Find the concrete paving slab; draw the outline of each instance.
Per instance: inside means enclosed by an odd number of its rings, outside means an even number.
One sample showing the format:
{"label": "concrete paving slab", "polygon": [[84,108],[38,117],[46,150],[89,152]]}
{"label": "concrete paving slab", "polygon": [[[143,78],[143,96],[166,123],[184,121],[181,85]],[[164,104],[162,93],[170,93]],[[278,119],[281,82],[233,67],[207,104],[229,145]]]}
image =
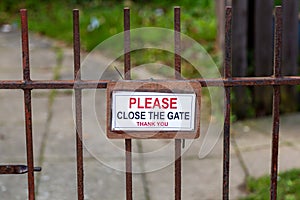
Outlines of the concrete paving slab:
{"label": "concrete paving slab", "polygon": [[[243,160],[245,162],[250,175],[251,176],[256,178],[266,174],[270,174],[271,164],[271,151],[270,147],[265,149],[256,150],[250,151],[243,151],[241,152]],[[279,167],[280,171],[284,171],[295,168],[299,168],[300,164],[299,159],[295,159],[291,160],[290,158],[292,157],[296,158],[300,156],[300,152],[299,150],[292,147],[284,146],[280,146],[279,153]]]}
{"label": "concrete paving slab", "polygon": [[9,91],[5,91],[1,90],[0,93],[1,97],[0,99],[1,113],[0,117],[1,117],[2,124],[3,126],[7,124],[9,122],[10,124],[19,125],[24,125],[24,117],[23,98],[23,92],[19,90]]}
{"label": "concrete paving slab", "polygon": [[246,175],[244,169],[243,169],[241,164],[240,161],[237,156],[231,156],[230,165],[230,188],[229,192],[230,196],[230,199],[235,199],[237,200],[241,198],[239,197],[244,197],[246,194],[245,187]]}
{"label": "concrete paving slab", "polygon": [[[214,129],[217,131],[213,131],[209,134],[215,134],[208,136],[205,128],[203,128],[199,138],[194,140],[186,140],[182,141],[182,154],[184,155],[183,159],[199,159],[204,153],[205,157],[203,158],[218,158],[223,157],[223,134],[217,132],[219,128]],[[157,156],[162,155],[167,155],[174,151],[175,147],[174,140],[142,140],[143,152],[150,153],[157,152]],[[202,127],[208,126],[205,123]],[[235,152],[231,151],[231,155]],[[213,130],[213,125],[211,127]],[[199,153],[202,152],[202,154]]]}
{"label": "concrete paving slab", "polygon": [[40,177],[36,187],[37,193],[37,198],[42,200],[49,199],[61,199],[65,200],[72,199],[76,199],[77,194],[76,189],[76,165],[75,158],[73,162],[64,161],[58,162],[52,162],[45,160],[42,166],[43,170],[39,173]]}
{"label": "concrete paving slab", "polygon": [[[245,162],[250,175],[251,176],[256,178],[266,174],[270,174],[271,158],[271,149],[269,148],[265,148],[267,149],[263,149],[251,151],[247,151],[241,152],[244,162]],[[299,157],[300,153],[299,150],[290,147],[282,146],[281,146],[279,150],[279,166],[280,171],[284,171],[295,168],[299,168],[300,166],[300,162],[298,162],[298,159],[291,162],[290,159],[292,157]]]}
{"label": "concrete paving slab", "polygon": [[232,125],[232,139],[234,139],[240,150],[241,151],[247,151],[255,149],[268,148],[272,147],[271,146],[272,139],[271,132],[268,134],[259,132],[256,127],[251,126],[250,127],[248,122],[237,122]]}
{"label": "concrete paving slab", "polygon": [[[63,199],[67,200],[72,199],[76,199],[77,193],[76,187],[77,189],[76,158],[61,158],[57,160],[53,159],[47,159],[43,164],[43,170],[40,174],[40,179],[38,189],[38,199]],[[85,199],[125,199],[125,174],[105,166],[100,163],[96,160],[90,159],[84,161],[84,177]],[[143,187],[143,183],[141,179],[141,175],[133,175],[133,187],[135,199],[145,199]],[[120,165],[124,165],[124,162],[120,161],[116,161]]]}
{"label": "concrete paving slab", "polygon": [[[221,199],[222,195],[222,160],[223,159],[219,158],[210,159],[206,159],[200,160],[195,159],[191,160],[184,160],[182,163],[182,199],[196,200],[201,199],[207,200],[212,199]],[[174,199],[174,165],[172,164],[160,170],[149,173],[146,174],[151,200],[162,199]],[[240,185],[244,182],[244,176],[242,171],[236,158],[232,158],[231,161],[232,170],[230,181],[231,187],[230,191],[231,197],[230,199],[236,199],[243,194],[239,189]],[[156,162],[154,159],[150,162]],[[149,160],[144,162],[148,164]]]}
{"label": "concrete paving slab", "polygon": [[27,183],[27,175],[25,174],[21,174],[23,175],[1,175],[0,182],[0,193],[1,199],[18,200],[22,200],[27,199],[28,194]]}
{"label": "concrete paving slab", "polygon": [[[22,58],[20,44],[20,33],[16,31],[17,32],[5,33],[0,33],[0,53],[1,57],[0,68],[1,69],[0,78],[2,80],[20,80],[22,77],[22,67],[21,62],[22,64]],[[11,58],[9,59],[4,59],[6,58]]]}
{"label": "concrete paving slab", "polygon": [[[264,117],[262,118],[242,121],[233,124],[232,128],[234,132],[238,136],[242,134],[247,135],[251,135],[255,134],[258,138],[256,144],[260,144],[263,145],[263,144],[267,139],[273,137],[271,136],[272,132],[272,118],[270,117]],[[299,133],[298,135],[298,130],[300,127],[300,117],[299,113],[295,113],[293,114],[289,114],[281,115],[280,118],[280,141],[285,142],[292,142],[298,141],[295,143],[298,143]],[[262,137],[261,135],[265,135],[267,137]]]}
{"label": "concrete paving slab", "polygon": [[261,149],[252,151],[242,151],[241,154],[242,158],[244,161],[246,165],[250,176],[257,178],[265,174],[269,174],[270,173],[271,159],[271,149],[269,148],[263,148],[265,149]]}
{"label": "concrete paving slab", "polygon": [[254,130],[262,134],[270,135],[269,134],[271,133],[272,129],[272,117],[270,116],[266,117],[261,117],[253,119],[246,120],[241,122],[245,126],[249,126],[244,128],[247,130],[249,128],[250,130]]}
{"label": "concrete paving slab", "polygon": [[[162,199],[173,199],[174,197],[174,165],[170,165],[160,170],[155,171],[150,173],[146,173],[146,178],[150,196],[151,200]],[[145,161],[145,165],[159,165],[155,162],[159,162],[157,160],[153,160],[150,164],[149,161]]]}
{"label": "concrete paving slab", "polygon": [[31,59],[30,60],[31,76],[32,80],[52,80],[53,78],[53,73],[54,69],[57,65],[57,56],[55,51],[56,50],[51,48],[49,49],[42,49],[38,48],[31,51],[30,50],[30,55]]}
{"label": "concrete paving slab", "polygon": [[[222,159],[218,158],[219,159],[209,159],[188,161],[183,163],[183,171],[182,175],[183,181],[183,199],[221,199],[222,195],[222,179],[223,175],[222,164]],[[234,157],[232,157],[230,167],[231,167],[230,176],[230,199],[236,199],[243,195],[243,191],[240,189],[245,177],[241,168],[238,160]]]}
{"label": "concrete paving slab", "polygon": [[300,143],[300,136],[299,132],[300,126],[300,115],[299,113],[295,113],[293,114],[289,114],[281,116],[280,121],[280,139],[281,141],[290,143],[295,144]]}
{"label": "concrete paving slab", "polygon": [[0,124],[1,124],[0,129],[1,138],[0,143],[0,149],[2,153],[0,154],[1,162],[2,163],[7,162],[11,162],[14,160],[22,162],[26,161],[25,160],[26,153],[25,152],[25,137],[24,130],[25,130],[24,126],[25,125],[20,123],[19,125],[15,124],[7,124],[7,121],[2,118]]}
{"label": "concrete paving slab", "polygon": [[[205,148],[204,143],[206,138],[201,136],[200,138],[193,141],[192,140],[192,144],[189,146],[186,145],[187,150],[183,149],[182,151],[185,151],[184,156],[184,158],[188,158],[186,159],[193,158],[197,158],[197,159],[201,158],[200,155],[200,151],[204,151],[202,148]],[[222,135],[221,133],[219,138],[215,138],[214,137],[215,141],[210,141],[210,144],[212,144],[212,146],[208,146],[206,147],[210,149],[204,150],[208,153],[203,159],[208,158],[218,158],[223,157],[223,133]],[[232,151],[231,154],[233,153]]]}
{"label": "concrete paving slab", "polygon": [[[300,158],[300,149],[295,148],[292,146],[280,146],[279,153],[279,169],[281,172],[295,168],[300,168],[300,159],[296,159],[298,158]],[[295,158],[295,159],[291,159],[291,158]]]}
{"label": "concrete paving slab", "polygon": [[[0,101],[0,108],[2,113],[3,113],[0,117],[0,130],[1,134],[0,147],[1,152],[5,152],[0,155],[1,161],[2,162],[14,163],[19,162],[26,163],[26,155],[25,130],[23,100],[23,92],[14,90],[16,91],[0,91],[3,95]],[[34,150],[34,154],[37,158],[39,155],[39,150],[41,147],[42,134],[47,120],[47,111],[48,99],[43,97],[38,98],[32,98],[32,109],[33,131]]]}
{"label": "concrete paving slab", "polygon": [[[105,200],[116,199],[126,199],[125,194],[126,194],[125,183],[125,173],[112,169],[108,167],[104,166],[95,160],[93,161],[85,161],[85,183],[86,199],[101,199]],[[146,200],[144,192],[142,177],[138,174],[133,174],[133,195],[134,199]],[[124,162],[118,160],[118,165],[124,165]]]}
{"label": "concrete paving slab", "polygon": [[[0,129],[1,133],[0,148],[1,154],[0,156],[1,164],[18,163],[18,164],[22,163],[26,164],[26,154],[25,139],[24,128],[15,126],[13,129],[16,132],[11,132],[12,128],[8,127],[1,127]],[[5,134],[8,133],[10,134]]]}
{"label": "concrete paving slab", "polygon": [[300,150],[300,143],[296,143],[298,144],[293,144],[293,147],[298,150]]}
{"label": "concrete paving slab", "polygon": [[[270,173],[271,153],[271,147],[272,139],[270,127],[269,123],[272,123],[270,118],[263,118],[264,124],[258,119],[256,125],[254,120],[249,120],[242,122],[235,123],[233,127],[234,137],[236,143],[241,153],[242,159],[246,163],[246,167],[249,172],[250,176],[258,177]],[[280,136],[279,163],[280,167],[280,171],[284,171],[293,168],[300,167],[300,163],[296,161],[299,159],[291,161],[291,157],[300,157],[299,149],[295,148],[296,144],[298,144],[297,139],[297,135],[298,125],[297,120],[298,118],[296,113],[291,115],[285,115],[281,117]],[[266,130],[270,131],[268,134]],[[238,132],[237,130],[243,130]]]}
{"label": "concrete paving slab", "polygon": [[63,57],[62,64],[60,72],[60,79],[63,80],[70,80],[74,79],[74,61],[73,50],[68,48],[63,48],[59,50],[63,51],[62,52]]}
{"label": "concrete paving slab", "polygon": [[61,157],[59,156],[69,157],[67,156],[73,157],[76,151],[75,148],[76,141],[75,127],[73,119],[72,110],[72,103],[71,105],[72,100],[70,96],[66,97],[58,97],[54,100],[52,110],[52,115],[48,130],[45,134],[46,143],[45,141],[44,146],[45,150],[44,157]]}
{"label": "concrete paving slab", "polygon": [[[38,37],[37,35],[29,34],[30,61],[32,79],[36,79],[40,80],[45,79],[52,79],[52,73],[53,69],[56,65],[56,56],[55,51],[52,47],[53,43],[51,40],[44,37]],[[22,62],[21,37],[20,31],[15,31],[8,33],[0,33],[0,53],[2,58],[12,58],[10,59],[1,59],[0,68],[1,68],[0,79],[5,79],[18,80],[22,79]]]}
{"label": "concrete paving slab", "polygon": [[[182,174],[183,182],[182,180],[183,188],[183,199],[199,199],[200,197],[203,199],[216,199],[221,198],[222,184],[222,161],[219,157],[219,159],[214,159],[186,161],[183,164],[183,170]],[[213,177],[213,174],[218,174],[217,178]]]}

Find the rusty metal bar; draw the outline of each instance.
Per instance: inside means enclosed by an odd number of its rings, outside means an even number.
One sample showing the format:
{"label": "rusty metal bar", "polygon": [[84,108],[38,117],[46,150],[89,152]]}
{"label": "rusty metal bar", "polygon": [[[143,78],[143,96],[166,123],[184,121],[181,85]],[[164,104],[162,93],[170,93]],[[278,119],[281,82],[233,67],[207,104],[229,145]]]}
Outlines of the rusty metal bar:
{"label": "rusty metal bar", "polygon": [[[23,174],[28,173],[28,166],[24,165],[0,165],[0,174]],[[35,172],[39,172],[43,169],[40,167],[34,167],[34,170]]]}
{"label": "rusty metal bar", "polygon": [[[125,9],[124,7],[124,76],[126,80],[130,80],[131,79],[131,75],[130,48],[130,9],[126,7]],[[125,139],[125,149],[126,169],[126,198],[127,200],[131,200],[133,199],[132,194],[132,140],[130,139]]]}
{"label": "rusty metal bar", "polygon": [[31,97],[31,90],[26,89],[25,91],[24,89],[24,99],[25,117],[26,137],[26,146],[27,156],[28,176],[28,190],[29,200],[34,200],[35,198],[35,193],[34,174],[34,165],[33,146],[32,127],[32,116]]}
{"label": "rusty metal bar", "polygon": [[0,81],[0,89],[90,89],[101,88],[105,89],[109,80],[101,80],[97,81],[95,80],[87,80],[83,81],[83,80],[79,82],[74,80],[42,80],[30,81],[26,82],[22,81],[4,80],[6,81]]}
{"label": "rusty metal bar", "polygon": [[174,50],[175,54],[174,58],[175,68],[175,78],[178,79],[182,79],[181,74],[181,38],[180,34],[181,29],[180,14],[180,7],[176,6],[175,8],[174,6]]}
{"label": "rusty metal bar", "polygon": [[126,7],[125,9],[124,7],[124,74],[125,80],[130,80],[131,78],[131,72],[130,67],[131,69],[130,49],[130,9]]}
{"label": "rusty metal bar", "polygon": [[[175,79],[182,79],[181,74],[181,38],[180,33],[181,29],[180,14],[180,7],[176,6],[175,8],[174,6],[174,53],[175,51],[174,59],[174,65]],[[179,139],[175,139],[175,174],[174,172],[175,178],[175,200],[180,200],[181,198],[181,140]]]}
{"label": "rusty metal bar", "polygon": [[130,200],[134,199],[132,197],[132,140],[130,139],[125,139],[125,148],[126,166],[126,200]]}
{"label": "rusty metal bar", "polygon": [[[0,89],[61,89],[96,89],[94,88],[102,89],[106,89],[107,84],[111,80],[81,80],[80,82],[76,82],[76,84],[74,80],[43,80],[27,81],[27,82],[20,80],[0,80]],[[229,79],[223,78],[225,79],[219,78],[213,79],[189,79],[189,81],[196,81],[200,83],[202,87],[229,87],[252,86],[265,86],[288,85],[300,85],[300,76],[283,76],[279,77],[233,77]]]}
{"label": "rusty metal bar", "polygon": [[192,79],[189,81],[198,81],[201,85],[203,87],[223,87],[223,86],[227,87],[248,86],[265,86],[286,85],[299,85],[300,83],[300,76],[286,76],[282,77],[249,77],[233,78],[235,77],[228,79],[206,79],[208,80],[200,79]]}
{"label": "rusty metal bar", "polygon": [[[75,101],[76,123],[76,143],[77,171],[77,190],[78,200],[83,200],[84,198],[84,179],[83,158],[83,154],[82,133],[82,90],[77,88],[76,90],[75,88]],[[80,82],[81,80],[80,59],[80,40],[79,19],[79,10],[74,8],[73,13],[73,40],[74,62],[74,79],[75,83]]]}
{"label": "rusty metal bar", "polygon": [[[225,106],[224,115],[224,128],[223,161],[223,200],[228,200],[229,198],[229,180],[230,176],[229,172],[230,168],[230,109],[231,111],[230,104],[230,100],[231,94],[230,92],[231,88],[227,86],[225,88],[225,97],[224,102]],[[232,60],[231,48],[231,44],[232,16],[232,11],[231,7],[226,7],[225,26],[225,50],[224,71],[224,77],[227,79],[231,79],[231,68]]]}
{"label": "rusty metal bar", "polygon": [[181,139],[175,139],[175,200],[180,200],[181,198],[181,141],[182,143]]}
{"label": "rusty metal bar", "polygon": [[227,8],[226,6],[225,17],[225,48],[224,67],[224,77],[228,79],[228,78],[231,79],[232,77],[231,69],[232,61],[232,51],[231,47],[232,27],[232,8],[228,6]]}
{"label": "rusty metal bar", "polygon": [[[271,178],[270,195],[270,199],[272,200],[276,200],[277,198],[277,186],[278,164],[278,152],[279,134],[280,114],[279,110],[280,100],[280,86],[276,85],[278,86],[273,86],[273,119],[272,142],[272,149],[271,172]],[[282,40],[282,11],[281,6],[277,6],[275,9],[275,22],[274,55],[274,77],[277,78],[281,76],[281,68]]]}
{"label": "rusty metal bar", "polygon": [[[34,172],[34,163],[33,148],[32,125],[32,117],[31,94],[31,90],[29,89],[24,89],[24,101],[25,117],[26,139],[27,164],[28,168],[28,198],[29,200],[33,200],[35,199],[35,195]],[[22,53],[23,75],[23,81],[26,82],[30,81],[30,74],[29,51],[28,27],[27,11],[26,9],[22,9],[20,10],[21,18],[21,23],[22,45]]]}
{"label": "rusty metal bar", "polygon": [[30,81],[30,72],[29,53],[29,48],[28,29],[27,9],[22,9],[20,10],[21,18],[21,25],[22,43],[22,56],[23,74],[23,79],[26,83],[26,81]]}
{"label": "rusty metal bar", "polygon": [[281,71],[282,53],[282,7],[280,6],[276,6],[275,11],[275,25],[274,44],[274,69],[273,67],[274,72],[274,76],[275,78],[279,78],[281,75]]}

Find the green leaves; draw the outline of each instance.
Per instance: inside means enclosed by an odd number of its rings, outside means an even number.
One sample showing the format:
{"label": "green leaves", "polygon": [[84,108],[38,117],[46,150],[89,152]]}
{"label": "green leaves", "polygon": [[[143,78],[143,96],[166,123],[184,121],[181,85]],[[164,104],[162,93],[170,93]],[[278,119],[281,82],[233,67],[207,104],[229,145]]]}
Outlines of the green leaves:
{"label": "green leaves", "polygon": [[[289,171],[285,172],[279,174],[278,179],[278,199],[283,200],[293,200],[300,199],[300,169],[294,169]],[[268,174],[268,176],[264,176],[258,179],[250,178],[247,181],[247,189],[249,193],[250,194],[246,197],[241,199],[242,200],[262,200],[269,199],[270,178]]]}

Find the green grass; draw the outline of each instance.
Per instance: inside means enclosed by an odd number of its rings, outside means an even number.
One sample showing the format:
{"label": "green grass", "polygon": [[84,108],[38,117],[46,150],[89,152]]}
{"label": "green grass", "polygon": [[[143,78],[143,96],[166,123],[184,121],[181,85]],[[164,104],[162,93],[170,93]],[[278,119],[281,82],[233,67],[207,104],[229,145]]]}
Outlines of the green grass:
{"label": "green grass", "polygon": [[[277,199],[280,200],[296,200],[300,199],[300,169],[295,169],[285,172],[279,174],[278,179],[278,193]],[[250,178],[247,181],[247,190],[249,191],[249,195],[247,197],[240,199],[243,200],[264,200],[269,199],[270,177],[268,176],[264,176],[258,179]]]}
{"label": "green grass", "polygon": [[[215,47],[215,42],[217,26],[214,5],[214,1],[208,0],[195,1],[193,0],[180,0],[175,1],[167,0],[163,1],[159,0],[144,1],[132,0],[121,1],[113,0],[69,0],[65,1],[51,0],[38,1],[32,0],[17,3],[12,0],[2,0],[0,4],[0,25],[6,23],[16,23],[20,25],[19,8],[27,8],[28,12],[28,20],[29,30],[61,41],[71,46],[73,38],[72,11],[75,7],[80,10],[80,24],[81,46],[83,50],[90,51],[103,41],[112,36],[123,31],[123,7],[130,7],[131,23],[131,28],[150,27],[159,27],[173,29],[173,6],[181,6],[181,28],[182,32],[200,43],[216,60],[220,60]],[[162,63],[169,66],[173,66],[173,54],[156,50],[139,50],[132,53],[132,65],[137,66],[145,63],[156,62]],[[188,78],[198,77],[198,72],[188,63],[183,62],[183,75]],[[92,18],[96,18],[100,22],[100,26],[93,30],[87,30]],[[147,40],[151,42],[151,34],[146,36]],[[153,39],[157,39],[156,35],[152,35]],[[122,56],[118,61],[122,61]]]}
{"label": "green grass", "polygon": [[[72,41],[72,9],[77,8],[80,10],[80,22],[82,46],[88,51],[92,50],[94,47],[107,38],[123,31],[123,9],[126,5],[131,8],[131,27],[134,28],[155,26],[173,29],[173,8],[176,4],[182,7],[182,32],[188,35],[198,41],[205,43],[209,43],[214,42],[216,35],[216,21],[214,13],[214,2],[209,0],[197,1],[188,0],[180,1],[161,1],[155,0],[144,2],[146,1],[110,1],[90,0],[80,1],[76,0],[62,1],[54,0],[52,1],[46,0],[38,2],[33,0],[17,3],[11,0],[3,0],[0,4],[0,24],[19,22],[18,10],[21,8],[28,8],[29,29],[44,35],[64,41],[71,45]],[[94,17],[100,21],[100,27],[92,31],[87,29],[91,19]]]}

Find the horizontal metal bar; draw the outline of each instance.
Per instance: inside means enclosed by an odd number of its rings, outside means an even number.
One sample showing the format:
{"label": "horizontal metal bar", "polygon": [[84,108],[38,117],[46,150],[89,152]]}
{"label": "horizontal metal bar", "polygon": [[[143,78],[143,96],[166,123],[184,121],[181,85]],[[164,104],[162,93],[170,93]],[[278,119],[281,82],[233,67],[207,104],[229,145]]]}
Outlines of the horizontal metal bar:
{"label": "horizontal metal bar", "polygon": [[266,86],[287,85],[299,85],[300,83],[300,77],[298,76],[284,76],[279,78],[271,77],[239,77],[224,79],[209,79],[205,80],[201,79],[191,79],[191,81],[193,81],[198,80],[202,87],[210,87],[215,86],[220,87],[225,86],[229,87],[244,86]]}
{"label": "horizontal metal bar", "polygon": [[25,82],[16,80],[16,81],[7,80],[9,81],[0,81],[0,89],[85,89],[102,88],[106,88],[109,81],[84,81],[64,80],[43,80],[29,81]]}
{"label": "horizontal metal bar", "polygon": [[[80,81],[68,80],[45,80],[27,81],[27,82],[19,80],[14,81],[10,80],[0,80],[0,89],[83,89],[106,88],[107,84],[111,80],[84,80]],[[229,87],[244,86],[264,86],[287,85],[300,85],[300,76],[284,76],[279,78],[271,77],[240,77],[224,79],[191,79],[188,81],[195,81],[200,83],[202,87],[220,87],[225,86]],[[142,81],[140,80],[129,80],[132,81]],[[159,81],[167,81],[165,80],[156,80]]]}
{"label": "horizontal metal bar", "polygon": [[[24,174],[28,172],[28,167],[25,165],[0,165],[0,174]],[[39,172],[43,169],[40,167],[34,167],[34,171],[37,172]]]}

